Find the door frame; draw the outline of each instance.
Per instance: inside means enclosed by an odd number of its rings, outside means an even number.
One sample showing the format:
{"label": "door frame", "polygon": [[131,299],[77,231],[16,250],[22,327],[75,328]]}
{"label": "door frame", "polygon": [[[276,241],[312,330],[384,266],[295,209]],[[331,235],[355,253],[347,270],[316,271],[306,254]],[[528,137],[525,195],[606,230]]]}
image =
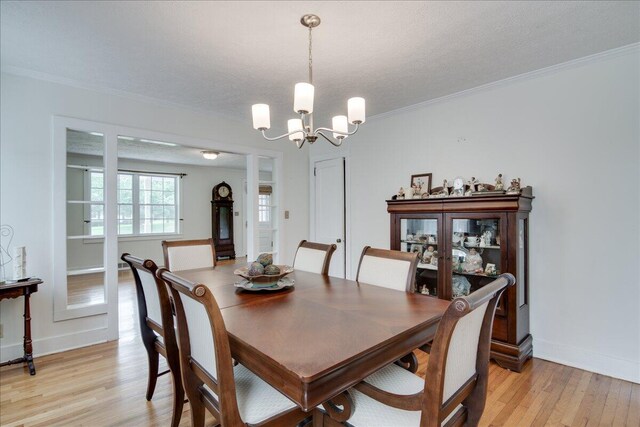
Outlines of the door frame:
{"label": "door frame", "polygon": [[314,172],[315,164],[320,161],[332,160],[340,158],[344,159],[344,237],[345,269],[345,278],[352,279],[356,276],[351,274],[352,261],[351,256],[351,203],[350,190],[351,186],[350,169],[350,156],[348,151],[342,151],[333,153],[317,154],[309,156],[309,192],[310,196],[309,203],[310,239],[314,242],[316,238],[315,215],[315,176]]}

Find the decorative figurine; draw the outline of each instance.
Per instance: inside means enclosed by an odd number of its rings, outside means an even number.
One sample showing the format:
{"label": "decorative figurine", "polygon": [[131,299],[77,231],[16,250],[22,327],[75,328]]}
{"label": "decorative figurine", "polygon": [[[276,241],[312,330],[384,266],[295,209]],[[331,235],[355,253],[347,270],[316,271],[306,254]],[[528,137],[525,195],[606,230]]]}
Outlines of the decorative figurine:
{"label": "decorative figurine", "polygon": [[460,197],[464,196],[464,178],[460,177],[456,177],[453,181],[453,190],[451,194],[452,197]]}
{"label": "decorative figurine", "polygon": [[447,196],[449,195],[448,182],[446,179],[443,182],[443,189],[442,191],[443,195]]}
{"label": "decorative figurine", "polygon": [[414,191],[413,187],[408,187],[405,191],[405,198],[408,199],[412,199],[414,195]]}
{"label": "decorative figurine", "polygon": [[397,194],[397,199],[405,199],[405,191],[403,187],[400,187],[400,188]]}
{"label": "decorative figurine", "polygon": [[471,285],[467,278],[463,276],[453,276],[452,281],[452,287],[453,297],[457,297],[469,295],[471,287]]}
{"label": "decorative figurine", "polygon": [[437,266],[438,258],[438,252],[434,250],[431,259],[431,265],[436,266]]}
{"label": "decorative figurine", "polygon": [[477,185],[477,189],[476,192],[485,192],[489,190],[483,185],[485,184],[480,183]]}
{"label": "decorative figurine", "polygon": [[420,293],[424,295],[429,295],[430,293],[428,287],[425,285],[424,284],[421,288],[421,289]]}
{"label": "decorative figurine", "polygon": [[422,261],[426,264],[430,264],[432,260],[434,253],[434,247],[432,246],[428,246],[426,250],[423,254]]}
{"label": "decorative figurine", "polygon": [[521,190],[520,178],[516,178],[518,179],[513,179],[511,180],[511,184],[508,188],[507,190],[507,194],[520,194]]}
{"label": "decorative figurine", "polygon": [[422,189],[421,185],[417,184],[418,183],[413,183],[411,187],[412,188],[413,196],[414,199],[423,197],[422,196]]}
{"label": "decorative figurine", "polygon": [[502,174],[499,174],[497,178],[496,176],[495,183],[495,187],[493,188],[497,191],[501,191],[504,190],[504,186],[502,176]]}
{"label": "decorative figurine", "polygon": [[469,250],[469,255],[467,256],[463,266],[464,272],[483,272],[482,265],[482,258],[477,252],[475,248]]}
{"label": "decorative figurine", "polygon": [[490,275],[495,275],[497,274],[496,265],[488,262],[485,268],[485,274]]}
{"label": "decorative figurine", "polygon": [[476,184],[480,183],[479,182],[475,177],[472,177],[470,181],[468,181],[468,187],[469,187],[465,193],[464,192],[464,196],[471,196],[474,191],[475,193],[476,189]]}
{"label": "decorative figurine", "polygon": [[492,231],[488,230],[482,234],[480,242],[480,247],[486,247],[491,246],[492,235]]}
{"label": "decorative figurine", "polygon": [[428,238],[428,243],[432,244],[436,244],[437,243],[436,238],[434,235],[429,235]]}

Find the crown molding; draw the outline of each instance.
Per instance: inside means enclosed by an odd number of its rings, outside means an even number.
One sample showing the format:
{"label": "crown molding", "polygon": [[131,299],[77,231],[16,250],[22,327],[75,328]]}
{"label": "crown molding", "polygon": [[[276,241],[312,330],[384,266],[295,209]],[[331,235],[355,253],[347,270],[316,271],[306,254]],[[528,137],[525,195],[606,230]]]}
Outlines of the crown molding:
{"label": "crown molding", "polygon": [[200,108],[185,104],[170,101],[162,99],[111,88],[103,86],[90,84],[73,79],[33,70],[7,65],[3,65],[0,69],[1,73],[13,75],[68,86],[78,89],[87,90],[103,94],[111,95],[158,106],[168,108],[185,110],[206,115],[217,115],[223,118],[231,120],[235,122],[242,123],[239,118],[217,111],[204,108]]}
{"label": "crown molding", "polygon": [[584,65],[631,54],[640,54],[640,42],[627,45],[579,58],[558,64],[499,80],[451,94],[432,99],[408,106],[371,116],[368,120],[374,120],[396,115],[402,113],[420,109],[424,107],[475,94],[481,92],[536,78],[565,70],[579,67]]}

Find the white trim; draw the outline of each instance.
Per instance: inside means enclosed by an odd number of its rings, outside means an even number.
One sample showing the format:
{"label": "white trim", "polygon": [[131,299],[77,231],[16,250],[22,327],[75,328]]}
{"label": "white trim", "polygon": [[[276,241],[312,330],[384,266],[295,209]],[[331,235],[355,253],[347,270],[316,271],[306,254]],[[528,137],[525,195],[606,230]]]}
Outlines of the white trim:
{"label": "white trim", "polygon": [[632,53],[636,53],[640,51],[640,42],[628,45],[583,57],[536,70],[527,72],[478,86],[467,89],[461,91],[396,109],[371,116],[367,118],[368,121],[416,110],[431,105],[447,101],[452,99],[466,96],[519,82],[537,78],[541,76],[554,73],[558,71],[579,67],[591,63],[626,55]]}
{"label": "white trim", "polygon": [[[107,328],[97,328],[88,330],[33,340],[34,357],[38,357],[102,343],[108,341]],[[15,359],[23,356],[23,344],[21,340],[20,342],[6,345],[0,348],[0,353],[2,356],[2,362]],[[38,364],[36,359],[36,371],[38,368]]]}
{"label": "white trim", "polygon": [[599,353],[589,351],[582,348],[564,344],[554,343],[547,341],[534,338],[533,346],[534,350],[534,356],[538,358],[613,377],[640,384],[640,361],[636,360],[620,358],[615,356]]}

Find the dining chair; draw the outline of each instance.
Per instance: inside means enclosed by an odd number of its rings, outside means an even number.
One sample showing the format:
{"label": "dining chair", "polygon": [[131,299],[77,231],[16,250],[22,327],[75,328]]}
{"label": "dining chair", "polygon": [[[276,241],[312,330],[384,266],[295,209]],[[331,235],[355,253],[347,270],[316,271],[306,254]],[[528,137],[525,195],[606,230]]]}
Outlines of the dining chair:
{"label": "dining chair", "polygon": [[443,426],[478,425],[486,402],[492,325],[498,300],[505,289],[516,282],[512,274],[502,274],[496,280],[467,296],[454,299],[443,316],[437,329],[427,367],[425,380],[395,365],[391,364],[369,376],[350,391],[354,410],[347,423],[353,427],[400,426],[413,426],[428,427]]}
{"label": "dining chair", "polygon": [[294,260],[294,269],[297,270],[327,275],[329,271],[330,264],[332,256],[337,247],[335,244],[325,244],[305,241],[303,239],[298,246]]}
{"label": "dining chair", "polygon": [[[175,332],[173,315],[168,291],[165,283],[156,277],[157,266],[153,260],[146,260],[124,253],[121,257],[131,268],[135,283],[138,308],[139,322],[142,340],[148,356],[148,378],[146,399],[151,400],[156,386],[157,378],[171,371],[173,387],[173,406],[172,427],[179,426],[184,402],[184,393],[180,371],[179,354]],[[159,354],[166,359],[169,370],[159,373]]]}
{"label": "dining chair", "polygon": [[200,268],[211,267],[215,267],[216,263],[216,257],[213,239],[209,239],[162,241],[164,257],[165,267],[173,271],[179,271]]}
{"label": "dining chair", "polygon": [[[400,291],[415,292],[415,279],[417,267],[419,261],[418,254],[414,253],[392,250],[373,248],[369,246],[365,246],[361,255],[356,278],[356,281]],[[413,351],[397,361],[396,364],[413,373],[417,371],[418,365],[418,361]]]}
{"label": "dining chair", "polygon": [[221,426],[234,426],[246,425],[269,426],[296,425],[311,416],[299,409],[297,405],[241,364],[233,366],[228,336],[221,311],[211,291],[205,285],[193,283],[172,273],[165,268],[160,268],[157,273],[157,277],[166,282],[170,289],[175,306],[177,322],[180,360],[184,387],[191,406],[192,427],[204,426],[205,408],[212,413]]}
{"label": "dining chair", "polygon": [[414,253],[399,251],[374,248],[365,245],[361,255],[356,278],[356,281],[397,290],[411,292],[415,291],[415,279],[418,262],[418,253]]}

